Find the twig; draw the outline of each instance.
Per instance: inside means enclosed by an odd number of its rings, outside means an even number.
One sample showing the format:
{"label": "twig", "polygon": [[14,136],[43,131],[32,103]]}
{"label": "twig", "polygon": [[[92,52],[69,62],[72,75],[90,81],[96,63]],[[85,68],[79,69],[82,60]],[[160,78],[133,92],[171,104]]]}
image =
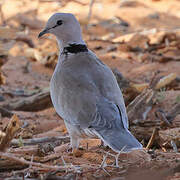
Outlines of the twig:
{"label": "twig", "polygon": [[172,122],[179,113],[180,115],[180,103],[178,103],[178,104],[174,106],[170,112],[168,113],[166,117],[171,124]]}
{"label": "twig", "polygon": [[[66,143],[70,141],[69,136],[58,136],[56,137],[44,137],[40,138],[26,139],[22,141],[23,145],[35,145],[41,143],[45,143],[59,141],[64,141],[62,142]],[[13,139],[11,143],[13,145],[17,145],[19,144],[19,140],[15,139]]]}
{"label": "twig", "polygon": [[161,71],[156,71],[153,75],[153,76],[150,81],[149,86],[151,89],[155,89],[154,88],[160,79],[161,78],[157,78],[157,76],[160,72]]}
{"label": "twig", "polygon": [[108,172],[104,167],[100,168],[109,176],[111,176]]}
{"label": "twig", "polygon": [[158,134],[159,129],[157,128],[156,127],[153,131],[153,132],[149,141],[146,147],[147,150],[150,149],[154,142],[156,137]]}
{"label": "twig", "polygon": [[[32,164],[25,170],[27,171],[25,176],[23,177],[27,178],[30,174],[29,171],[32,167]],[[33,162],[34,156],[32,154],[31,159],[31,163]]]}
{"label": "twig", "polygon": [[88,41],[97,41],[109,43],[114,44],[125,44],[122,42],[114,42],[110,40],[107,40],[106,38],[106,40],[99,37],[96,37],[88,39]]}
{"label": "twig", "polygon": [[108,166],[106,163],[106,160],[108,156],[109,155],[115,158],[115,167],[117,168],[118,167],[119,169],[119,165],[118,160],[119,156],[123,151],[126,146],[125,145],[117,155],[112,154],[108,152],[104,152],[107,154],[104,156],[103,155],[103,160],[100,166],[100,170],[101,169],[109,176],[111,176],[107,170],[104,168]]}
{"label": "twig", "polygon": [[63,156],[61,156],[61,158],[64,166],[65,164],[66,166],[66,163]]}
{"label": "twig", "polygon": [[72,169],[72,166],[71,165],[61,166],[53,166],[39,163],[28,161],[23,158],[24,157],[19,158],[19,157],[12,155],[14,154],[8,153],[0,152],[0,156],[4,158],[10,159],[10,160],[18,162],[24,165],[31,165],[33,168],[33,166],[39,168],[47,169],[49,170],[53,170],[57,171],[58,170],[64,170],[68,169],[68,170]]}
{"label": "twig", "polygon": [[115,158],[116,162],[116,167],[119,167],[118,159],[121,153],[122,153],[126,146],[124,146],[116,156]]}
{"label": "twig", "polygon": [[41,90],[42,91],[38,93],[29,97],[22,98],[19,100],[15,102],[9,102],[1,105],[2,108],[5,108],[9,110],[26,111],[37,111],[45,109],[52,106],[52,103],[50,97],[50,93],[49,88],[45,88]]}
{"label": "twig", "polygon": [[95,1],[96,0],[90,0],[89,10],[87,19],[88,21],[88,25],[91,18],[93,5]]}
{"label": "twig", "polygon": [[143,119],[145,120],[148,113],[151,109],[152,105],[152,100],[155,94],[155,92],[151,89],[146,89],[139,95],[128,105],[127,110],[128,117],[130,121],[130,123],[134,121],[132,120],[139,119],[139,120]]}
{"label": "twig", "polygon": [[172,140],[171,141],[171,145],[173,149],[174,152],[178,153],[178,149],[175,142]]}
{"label": "twig", "polygon": [[108,155],[107,152],[105,156],[103,156],[103,160],[100,166],[101,168],[107,166],[106,161]]}
{"label": "twig", "polygon": [[102,151],[105,153],[110,156],[114,157],[115,159],[115,167],[116,167],[120,168],[119,167],[118,159],[121,153],[122,153],[126,146],[125,146],[119,151],[118,155],[117,153],[116,155],[108,152]]}
{"label": "twig", "polygon": [[162,109],[158,109],[155,113],[158,118],[162,121],[169,127],[171,127],[171,124],[166,117],[165,113]]}
{"label": "twig", "polygon": [[107,153],[104,157],[103,155],[103,160],[100,166],[100,170],[101,168],[107,175],[111,176],[107,171],[105,168],[107,166],[106,161],[106,160],[108,156],[108,155]]}

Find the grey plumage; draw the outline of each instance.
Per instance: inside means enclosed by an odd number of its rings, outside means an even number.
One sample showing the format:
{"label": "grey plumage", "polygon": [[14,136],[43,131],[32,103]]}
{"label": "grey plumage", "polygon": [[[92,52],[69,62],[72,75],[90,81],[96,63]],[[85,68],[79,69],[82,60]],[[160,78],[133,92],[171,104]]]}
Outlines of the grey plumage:
{"label": "grey plumage", "polygon": [[[117,152],[124,148],[124,151],[130,151],[133,149],[139,149],[143,147],[130,132],[128,129],[129,128],[127,115],[122,94],[115,78],[110,68],[100,61],[92,51],[84,52],[62,54],[63,49],[73,43],[76,44],[81,44],[85,45],[85,43],[82,39],[80,27],[78,22],[72,14],[60,13],[56,13],[50,18],[44,31],[39,35],[41,36],[46,33],[51,33],[56,35],[60,48],[60,52],[59,59],[52,77],[50,84],[50,91],[53,104],[57,112],[64,120],[71,138],[71,144],[73,148],[78,148],[80,139],[88,137],[99,137],[108,145]],[[52,29],[56,24],[56,20],[62,20],[63,24]],[[66,34],[71,34],[71,39],[70,37]],[[75,28],[77,30],[71,30]]]}

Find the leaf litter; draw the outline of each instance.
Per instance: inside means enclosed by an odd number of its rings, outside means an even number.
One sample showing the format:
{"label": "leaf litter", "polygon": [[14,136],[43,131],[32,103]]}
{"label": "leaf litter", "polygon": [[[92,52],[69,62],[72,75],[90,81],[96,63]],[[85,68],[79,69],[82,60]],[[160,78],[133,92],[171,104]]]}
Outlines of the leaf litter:
{"label": "leaf litter", "polygon": [[[99,2],[93,1],[50,1],[8,0],[1,3],[0,52],[0,112],[1,116],[0,127],[0,178],[8,180],[13,179],[98,179],[170,179],[175,180],[180,178],[180,136],[180,121],[179,102],[180,86],[179,82],[180,74],[179,50],[180,36],[178,12],[178,1],[169,1],[165,0],[155,1],[121,1],[111,0]],[[102,146],[100,139],[82,140],[80,149],[75,156],[69,151],[69,137],[63,121],[55,112],[52,106],[49,95],[49,81],[57,62],[58,52],[56,41],[53,36],[47,36],[42,40],[37,40],[37,34],[49,16],[56,11],[70,11],[77,15],[81,23],[84,37],[90,49],[94,50],[103,62],[111,67],[123,92],[127,109],[131,130],[146,149],[142,151],[133,151],[127,154],[121,152],[117,155],[107,147]],[[172,16],[166,12],[170,6],[173,10]],[[12,11],[6,10],[14,6]],[[106,13],[101,12],[106,9]],[[156,12],[156,16],[152,15]]]}

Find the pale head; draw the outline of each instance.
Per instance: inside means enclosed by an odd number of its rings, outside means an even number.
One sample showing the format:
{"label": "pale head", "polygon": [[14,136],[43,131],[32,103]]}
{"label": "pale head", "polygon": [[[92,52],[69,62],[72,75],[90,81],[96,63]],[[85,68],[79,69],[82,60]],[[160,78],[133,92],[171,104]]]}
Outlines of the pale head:
{"label": "pale head", "polygon": [[85,44],[82,38],[80,25],[79,23],[73,14],[67,13],[56,13],[52,15],[47,22],[47,23],[44,30],[41,32],[40,33],[38,37],[40,37],[47,33],[50,33],[55,35],[57,39],[58,43],[61,47],[64,47],[72,43],[81,44]]}

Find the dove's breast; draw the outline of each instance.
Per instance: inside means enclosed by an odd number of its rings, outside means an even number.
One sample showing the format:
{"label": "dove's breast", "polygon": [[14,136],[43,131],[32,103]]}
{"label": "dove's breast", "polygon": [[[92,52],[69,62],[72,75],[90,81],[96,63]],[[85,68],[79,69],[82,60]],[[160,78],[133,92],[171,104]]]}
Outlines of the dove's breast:
{"label": "dove's breast", "polygon": [[59,61],[52,76],[50,84],[50,91],[52,102],[54,106],[57,113],[67,122],[73,125],[80,125],[85,128],[88,127],[89,123],[92,119],[93,113],[95,112],[96,104],[98,96],[98,89],[93,81],[92,76],[88,71],[89,63],[85,60],[80,60],[78,55],[74,55],[73,59],[72,56],[66,59],[62,62]]}

